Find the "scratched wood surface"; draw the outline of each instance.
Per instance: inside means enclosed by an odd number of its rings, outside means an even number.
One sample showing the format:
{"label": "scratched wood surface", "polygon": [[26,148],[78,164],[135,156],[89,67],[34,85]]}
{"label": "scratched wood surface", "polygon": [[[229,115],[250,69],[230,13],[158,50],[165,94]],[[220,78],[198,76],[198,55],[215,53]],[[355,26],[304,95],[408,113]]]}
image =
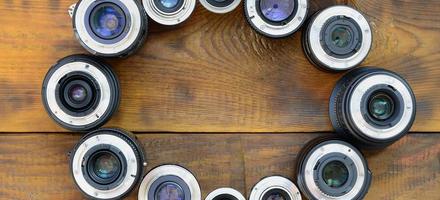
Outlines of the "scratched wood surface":
{"label": "scratched wood surface", "polygon": [[[301,49],[299,32],[288,38],[276,40],[263,37],[255,33],[245,21],[242,6],[231,13],[224,15],[211,14],[198,4],[194,13],[188,21],[178,27],[166,27],[150,22],[150,34],[142,49],[134,55],[126,59],[110,60],[121,82],[122,100],[120,108],[109,124],[136,131],[219,132],[301,132],[332,131],[327,114],[329,96],[334,84],[342,74],[324,73],[314,68],[306,59]],[[0,7],[0,132],[58,132],[65,131],[50,120],[42,107],[40,93],[42,80],[49,67],[62,57],[76,53],[86,53],[74,38],[67,8],[74,0],[1,0]],[[440,1],[377,0],[361,1],[311,0],[310,13],[331,5],[348,3],[366,14],[374,31],[374,40],[371,54],[363,65],[379,66],[396,71],[408,79],[417,97],[417,119],[412,131],[440,131],[440,91],[440,42]]]}

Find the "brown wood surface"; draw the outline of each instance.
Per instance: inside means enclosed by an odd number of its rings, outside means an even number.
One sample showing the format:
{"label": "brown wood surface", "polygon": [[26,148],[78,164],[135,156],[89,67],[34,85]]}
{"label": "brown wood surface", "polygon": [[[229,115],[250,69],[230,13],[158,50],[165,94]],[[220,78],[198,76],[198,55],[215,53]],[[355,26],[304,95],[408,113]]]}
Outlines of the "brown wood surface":
{"label": "brown wood surface", "polygon": [[[148,157],[148,170],[161,164],[179,164],[185,166],[193,172],[201,185],[203,198],[211,191],[219,187],[227,186],[235,188],[247,196],[253,185],[263,177],[276,174],[285,176],[294,180],[297,153],[305,143],[321,134],[307,134],[298,133],[294,134],[137,134]],[[0,138],[0,200],[57,199],[70,200],[83,199],[69,175],[67,154],[81,135],[63,134],[2,134]],[[399,199],[403,200],[414,199],[440,199],[439,187],[440,183],[440,134],[412,134],[404,138],[384,151],[365,151],[371,169],[373,173],[373,181],[366,199],[376,200]],[[136,199],[137,191],[133,191],[129,199]]]}
{"label": "brown wood surface", "polygon": [[[198,4],[194,13],[188,21],[178,27],[166,27],[150,22],[150,34],[142,49],[136,54],[126,59],[110,60],[120,79],[122,90],[122,104],[110,124],[135,131],[219,132],[311,132],[332,130],[327,115],[329,95],[336,81],[342,75],[321,72],[313,67],[306,59],[301,49],[299,32],[289,38],[276,40],[263,37],[255,33],[245,21],[242,6],[231,13],[220,15],[210,13]],[[65,131],[49,119],[41,103],[40,93],[42,80],[49,67],[62,57],[76,53],[86,53],[74,38],[67,8],[74,0],[1,0],[0,8],[0,132],[56,132]],[[417,119],[412,131],[440,131],[440,94],[438,90],[440,84],[440,0],[419,1],[385,0],[354,0],[347,2],[366,14],[374,31],[374,42],[372,50],[364,65],[379,66],[396,71],[406,77],[414,89],[417,97]],[[341,0],[311,0],[311,13],[331,5],[347,3]]]}

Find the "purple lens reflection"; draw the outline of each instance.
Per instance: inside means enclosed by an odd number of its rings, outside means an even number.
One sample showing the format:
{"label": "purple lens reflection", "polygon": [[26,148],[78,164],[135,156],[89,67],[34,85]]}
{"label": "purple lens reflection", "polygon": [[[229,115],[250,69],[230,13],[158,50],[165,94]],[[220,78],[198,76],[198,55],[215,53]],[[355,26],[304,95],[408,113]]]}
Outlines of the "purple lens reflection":
{"label": "purple lens reflection", "polygon": [[294,0],[260,0],[260,9],[265,18],[271,21],[278,22],[284,21],[285,20],[291,16],[294,11],[295,5],[295,4]]}

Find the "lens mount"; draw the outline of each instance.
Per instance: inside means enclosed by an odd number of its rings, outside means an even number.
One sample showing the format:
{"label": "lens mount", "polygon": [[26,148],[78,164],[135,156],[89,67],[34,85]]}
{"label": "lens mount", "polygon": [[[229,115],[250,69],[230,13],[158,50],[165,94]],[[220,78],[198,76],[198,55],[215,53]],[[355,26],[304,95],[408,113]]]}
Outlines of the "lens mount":
{"label": "lens mount", "polygon": [[360,64],[367,56],[371,48],[372,42],[372,33],[371,28],[366,18],[358,11],[350,7],[341,5],[337,5],[325,9],[319,12],[312,17],[302,38],[303,48],[308,59],[316,66],[321,69],[328,71],[343,71],[354,67]]}
{"label": "lens mount", "polygon": [[[244,8],[245,16],[251,27],[259,33],[265,36],[273,38],[279,38],[286,37],[292,34],[298,30],[305,20],[307,16],[308,6],[308,0],[291,0],[287,3],[294,4],[291,6],[294,6],[292,12],[281,19],[277,19],[267,18],[262,11],[261,2],[266,0],[244,0]],[[281,9],[283,5],[279,5],[275,2],[268,2],[272,4],[273,9]]]}
{"label": "lens mount", "polygon": [[94,55],[109,57],[123,57],[132,53],[141,46],[147,35],[147,17],[140,4],[136,1],[106,0],[99,1],[91,0],[80,0],[76,5],[72,15],[73,29],[76,37],[84,48]]}
{"label": "lens mount", "polygon": [[[100,126],[108,121],[119,105],[119,84],[115,74],[108,65],[101,60],[95,57],[83,55],[72,55],[59,60],[55,65],[50,68],[44,80],[42,90],[42,100],[46,110],[51,117],[59,124],[67,129],[78,131],[89,130]],[[78,101],[75,101],[75,95]]]}
{"label": "lens mount", "polygon": [[100,200],[107,199],[119,199],[127,195],[139,181],[143,172],[143,168],[146,164],[143,152],[134,135],[129,132],[119,129],[102,128],[91,132],[82,137],[70,154],[70,168],[72,176],[77,186],[87,198]]}
{"label": "lens mount", "polygon": [[204,199],[207,200],[245,200],[245,197],[238,191],[232,188],[219,188],[208,194],[208,196]]}
{"label": "lens mount", "polygon": [[[416,112],[416,102],[414,94],[408,83],[401,77],[395,73],[384,69],[367,67],[353,70],[339,80],[334,89],[330,98],[330,109],[329,113],[332,124],[336,132],[350,139],[354,139],[358,143],[367,147],[383,147],[391,144],[405,135],[411,127],[414,121]],[[376,118],[371,112],[371,107],[372,99],[378,96],[386,96],[392,106],[384,118]]]}
{"label": "lens mount", "polygon": [[368,168],[367,163],[361,152],[351,145],[341,140],[325,137],[321,137],[309,142],[300,153],[297,171],[297,179],[298,185],[303,193],[307,198],[316,200],[321,199],[349,200],[354,199],[362,199],[366,194],[369,188],[371,181],[371,173]]}
{"label": "lens mount", "polygon": [[251,193],[249,197],[250,200],[267,200],[271,195],[281,196],[285,200],[301,200],[301,195],[298,189],[294,183],[288,179],[284,177],[280,176],[271,176],[265,178],[261,180],[252,188]]}
{"label": "lens mount", "polygon": [[173,8],[168,8],[162,4],[160,0],[142,0],[143,6],[148,16],[158,23],[164,25],[176,25],[181,23],[188,19],[194,10],[196,4],[196,0],[178,0],[176,6],[172,7]]}
{"label": "lens mount", "polygon": [[139,189],[138,198],[140,200],[155,200],[158,195],[163,194],[167,195],[170,192],[162,189],[166,187],[172,187],[174,192],[176,192],[174,195],[182,196],[185,200],[201,200],[201,194],[200,187],[197,180],[191,172],[184,168],[180,166],[174,165],[162,165],[151,170],[143,179]]}
{"label": "lens mount", "polygon": [[240,4],[241,0],[199,0],[202,5],[208,10],[214,13],[222,14],[230,12],[233,10]]}

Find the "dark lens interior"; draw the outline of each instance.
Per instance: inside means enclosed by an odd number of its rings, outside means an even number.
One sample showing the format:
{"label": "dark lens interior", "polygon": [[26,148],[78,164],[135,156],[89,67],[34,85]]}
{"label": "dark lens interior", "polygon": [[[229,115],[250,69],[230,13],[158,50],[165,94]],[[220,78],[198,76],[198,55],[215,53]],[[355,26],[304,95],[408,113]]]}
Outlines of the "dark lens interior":
{"label": "dark lens interior", "polygon": [[286,191],[279,189],[272,189],[268,191],[263,195],[263,196],[262,200],[291,200],[289,195]]}
{"label": "dark lens interior", "polygon": [[376,119],[381,121],[389,119],[393,114],[394,110],[394,104],[393,100],[388,94],[384,93],[379,93],[372,96],[369,101],[369,114]]}
{"label": "dark lens interior", "polygon": [[269,20],[275,22],[279,22],[283,21],[287,19],[291,16],[294,11],[295,7],[295,1],[293,0],[260,0],[260,10],[264,17]]}
{"label": "dark lens interior", "polygon": [[86,99],[87,95],[87,91],[85,87],[79,84],[75,84],[77,85],[73,85],[69,90],[69,98],[73,101],[78,102],[82,102]]}
{"label": "dark lens interior", "polygon": [[169,9],[173,8],[177,6],[179,2],[179,0],[160,0],[160,2],[165,8],[169,8]]}
{"label": "dark lens interior", "polygon": [[238,199],[230,194],[222,194],[220,195],[219,195],[213,198],[213,200],[238,200]]}
{"label": "dark lens interior", "polygon": [[109,179],[119,175],[119,173],[121,170],[121,164],[118,158],[113,153],[106,151],[98,153],[95,157],[94,155],[93,164],[93,173],[100,178],[105,179]]}
{"label": "dark lens interior", "polygon": [[124,12],[120,7],[115,4],[111,3],[102,3],[97,6],[93,9],[91,13],[90,22],[93,32],[99,37],[103,39],[113,39],[119,36],[124,30],[126,22],[126,18]]}
{"label": "dark lens interior", "polygon": [[185,200],[185,195],[183,190],[181,186],[174,182],[165,182],[160,185],[155,192],[155,200]]}
{"label": "dark lens interior", "polygon": [[343,162],[339,161],[331,161],[325,165],[322,172],[322,177],[324,181],[329,187],[336,188],[340,187],[346,183],[348,179],[349,173],[347,168]]}
{"label": "dark lens interior", "polygon": [[332,44],[340,48],[344,48],[348,46],[352,41],[352,36],[351,34],[348,26],[339,26],[332,31],[331,36],[331,41],[334,43]]}

